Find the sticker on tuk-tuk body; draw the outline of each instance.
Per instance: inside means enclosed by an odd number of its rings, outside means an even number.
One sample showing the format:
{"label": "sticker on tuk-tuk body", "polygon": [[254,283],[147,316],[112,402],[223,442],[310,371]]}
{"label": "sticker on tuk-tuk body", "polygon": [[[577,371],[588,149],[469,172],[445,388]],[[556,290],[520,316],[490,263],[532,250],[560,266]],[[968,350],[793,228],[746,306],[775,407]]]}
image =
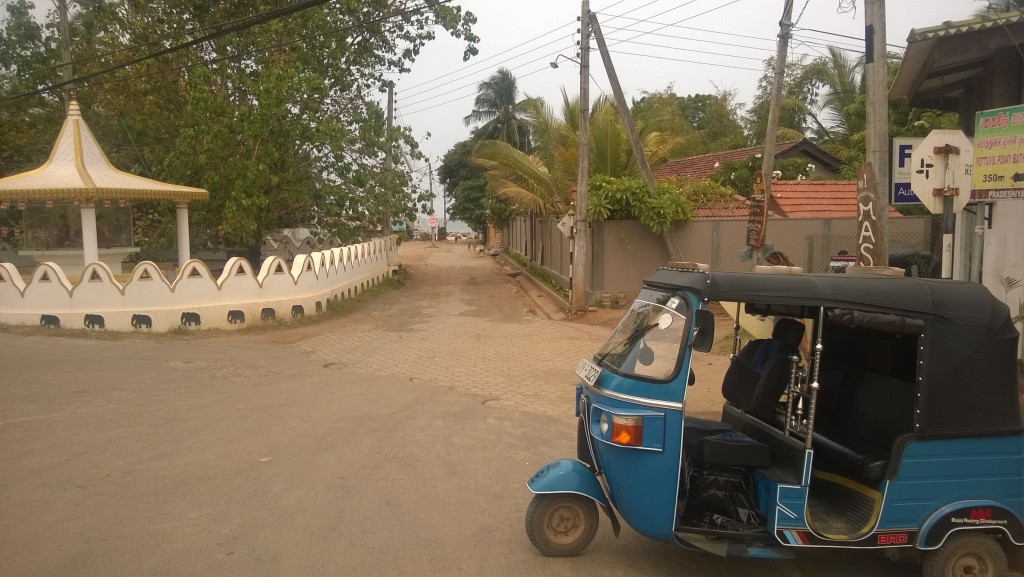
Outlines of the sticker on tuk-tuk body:
{"label": "sticker on tuk-tuk body", "polygon": [[596,382],[600,374],[602,369],[589,360],[590,359],[582,358],[575,371],[575,372],[581,379],[589,385],[593,386]]}

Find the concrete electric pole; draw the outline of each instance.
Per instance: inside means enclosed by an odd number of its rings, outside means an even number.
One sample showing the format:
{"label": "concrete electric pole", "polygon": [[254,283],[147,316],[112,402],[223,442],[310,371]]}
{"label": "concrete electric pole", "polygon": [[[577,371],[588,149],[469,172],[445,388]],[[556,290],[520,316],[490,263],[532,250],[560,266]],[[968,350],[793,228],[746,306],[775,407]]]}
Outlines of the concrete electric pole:
{"label": "concrete electric pole", "polygon": [[[763,210],[767,212],[770,203],[775,157],[775,148],[781,110],[781,103],[785,77],[785,71],[788,54],[788,46],[793,26],[792,18],[793,0],[785,0],[783,15],[779,23],[780,29],[778,35],[777,52],[774,64],[774,76],[767,123],[761,169],[764,181],[764,203]],[[753,261],[755,265],[760,264],[761,260],[761,248],[759,244],[754,250]]]}
{"label": "concrete electric pole", "polygon": [[[865,0],[865,72],[867,107],[866,114],[866,163],[870,164],[874,174],[874,189],[871,195],[874,221],[869,225],[874,237],[870,252],[874,266],[888,266],[889,251],[887,238],[889,175],[888,95],[885,8],[885,0]],[[867,239],[861,239],[860,243],[864,248]]]}
{"label": "concrete electric pole", "polygon": [[573,239],[574,251],[571,267],[571,282],[570,307],[572,313],[585,312],[588,307],[587,291],[589,276],[588,266],[590,249],[589,242],[590,231],[587,210],[589,179],[589,55],[590,20],[589,0],[582,0],[580,22],[580,95],[579,99],[580,115],[580,124],[578,134],[578,169],[576,193],[575,219]]}

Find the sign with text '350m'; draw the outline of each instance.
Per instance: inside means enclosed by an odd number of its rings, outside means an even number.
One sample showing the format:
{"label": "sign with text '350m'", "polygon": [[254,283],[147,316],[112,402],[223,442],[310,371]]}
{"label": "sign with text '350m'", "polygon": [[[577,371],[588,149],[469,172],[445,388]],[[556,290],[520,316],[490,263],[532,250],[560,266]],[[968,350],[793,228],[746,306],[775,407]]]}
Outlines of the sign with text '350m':
{"label": "sign with text '350m'", "polygon": [[975,200],[1024,199],[1024,104],[1010,107],[983,111],[976,113],[974,170],[971,186],[971,198]]}

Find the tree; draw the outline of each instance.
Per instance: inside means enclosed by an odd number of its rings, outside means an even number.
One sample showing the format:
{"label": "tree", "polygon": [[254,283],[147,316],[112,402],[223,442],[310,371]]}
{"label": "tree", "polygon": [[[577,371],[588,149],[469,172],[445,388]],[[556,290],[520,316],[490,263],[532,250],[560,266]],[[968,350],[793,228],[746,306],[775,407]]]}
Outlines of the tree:
{"label": "tree", "polygon": [[[563,91],[562,118],[558,118],[541,100],[530,100],[526,107],[538,137],[535,156],[498,141],[480,141],[473,153],[474,163],[484,170],[492,193],[505,196],[521,208],[545,214],[561,212],[570,206],[572,186],[577,178],[578,101],[570,100]],[[590,118],[590,168],[592,174],[613,177],[639,176],[639,170],[633,157],[628,137],[614,105],[608,99],[600,99],[594,105]],[[678,149],[682,139],[657,131],[661,118],[653,113],[635,118],[638,133],[649,162],[653,168],[665,162],[673,151]]]}
{"label": "tree", "polygon": [[980,2],[985,2],[985,7],[975,10],[975,16],[991,13],[997,13],[1010,12],[1016,10],[1024,10],[1024,0],[974,0]]}
{"label": "tree", "polygon": [[720,89],[714,94],[695,94],[683,96],[677,96],[669,85],[665,90],[645,93],[641,99],[634,103],[632,110],[637,117],[644,117],[652,114],[659,116],[659,131],[682,139],[682,144],[674,155],[686,157],[732,149],[746,146],[747,139],[740,121],[740,105],[735,102],[735,91]]}
{"label": "tree", "polygon": [[[405,71],[438,27],[467,42],[465,58],[475,54],[474,15],[457,7],[435,4],[412,8],[386,0],[365,0],[361,2],[335,2],[214,39],[104,75],[76,86],[86,117],[115,164],[151,178],[203,187],[211,191],[210,201],[192,206],[195,245],[258,245],[264,230],[308,224],[349,239],[376,232],[391,217],[408,216],[416,206],[409,173],[396,163],[392,172],[383,168],[401,146],[415,159],[419,151],[407,128],[387,130],[384,112],[374,96],[386,86],[386,73]],[[194,30],[206,30],[279,7],[273,0],[244,3],[213,3],[188,0],[123,0],[82,4],[71,22],[76,74],[94,72],[156,49],[153,38],[167,39],[160,47],[194,36]],[[56,49],[42,45],[34,51],[42,61],[29,74],[33,86],[46,85],[44,65],[56,64]],[[12,73],[3,54],[0,79]],[[10,119],[6,106],[0,113],[0,127]],[[153,210],[154,219],[170,211]]]}
{"label": "tree", "polygon": [[474,102],[474,110],[464,118],[465,126],[484,123],[475,130],[474,137],[485,140],[497,140],[505,142],[520,150],[528,152],[531,147],[529,122],[523,117],[525,101],[519,99],[519,93],[516,79],[507,68],[502,67],[478,85],[478,93]]}
{"label": "tree", "polygon": [[[806,64],[802,59],[794,59],[786,63],[779,119],[780,136],[785,131],[806,134],[810,107],[817,97],[814,84],[806,82],[801,72]],[[765,61],[764,66],[765,71],[760,79],[752,105],[745,115],[745,120],[748,127],[748,142],[753,145],[763,143],[765,138],[768,118],[768,114],[774,80],[774,56]]]}
{"label": "tree", "polygon": [[[749,197],[752,193],[756,172],[762,169],[762,160],[760,154],[750,156],[744,160],[728,161],[723,162],[710,177],[711,180],[732,191],[743,196]],[[779,180],[793,180],[809,178],[811,171],[807,161],[802,158],[777,158],[774,166],[775,170],[781,173]]]}
{"label": "tree", "polygon": [[450,217],[467,223],[473,230],[484,231],[487,224],[497,224],[489,221],[486,200],[487,181],[482,170],[471,162],[472,151],[477,142],[470,139],[458,143],[446,152],[438,169],[438,178],[446,196],[450,199],[448,211]]}

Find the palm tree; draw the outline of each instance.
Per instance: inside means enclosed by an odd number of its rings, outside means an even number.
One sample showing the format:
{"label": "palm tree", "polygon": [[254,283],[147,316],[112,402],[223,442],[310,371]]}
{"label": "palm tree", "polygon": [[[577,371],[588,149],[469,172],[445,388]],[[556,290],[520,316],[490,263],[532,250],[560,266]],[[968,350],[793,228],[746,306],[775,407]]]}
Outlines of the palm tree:
{"label": "palm tree", "polygon": [[[514,200],[518,205],[541,214],[557,212],[568,206],[577,174],[579,101],[568,97],[564,91],[560,118],[540,99],[527,99],[522,109],[532,125],[536,143],[533,156],[506,143],[493,141],[480,141],[473,153],[474,163],[484,170],[492,191]],[[633,157],[628,137],[611,100],[601,99],[594,104],[589,126],[591,174],[613,177],[639,176],[639,170]],[[635,119],[639,136],[650,165],[655,168],[666,161],[682,144],[682,138],[661,133],[655,129],[659,124],[660,117],[641,115]]]}
{"label": "palm tree", "polygon": [[502,67],[478,85],[478,92],[474,102],[474,111],[463,119],[467,126],[483,123],[474,132],[475,137],[486,140],[497,140],[508,143],[518,150],[529,151],[531,147],[529,124],[523,116],[526,101],[520,101],[516,79],[508,69]]}
{"label": "palm tree", "polygon": [[824,149],[845,162],[853,157],[857,143],[866,129],[866,89],[863,72],[864,57],[852,58],[836,46],[828,46],[828,56],[818,57],[804,68],[801,80],[812,86],[819,97],[808,113],[816,138]]}

